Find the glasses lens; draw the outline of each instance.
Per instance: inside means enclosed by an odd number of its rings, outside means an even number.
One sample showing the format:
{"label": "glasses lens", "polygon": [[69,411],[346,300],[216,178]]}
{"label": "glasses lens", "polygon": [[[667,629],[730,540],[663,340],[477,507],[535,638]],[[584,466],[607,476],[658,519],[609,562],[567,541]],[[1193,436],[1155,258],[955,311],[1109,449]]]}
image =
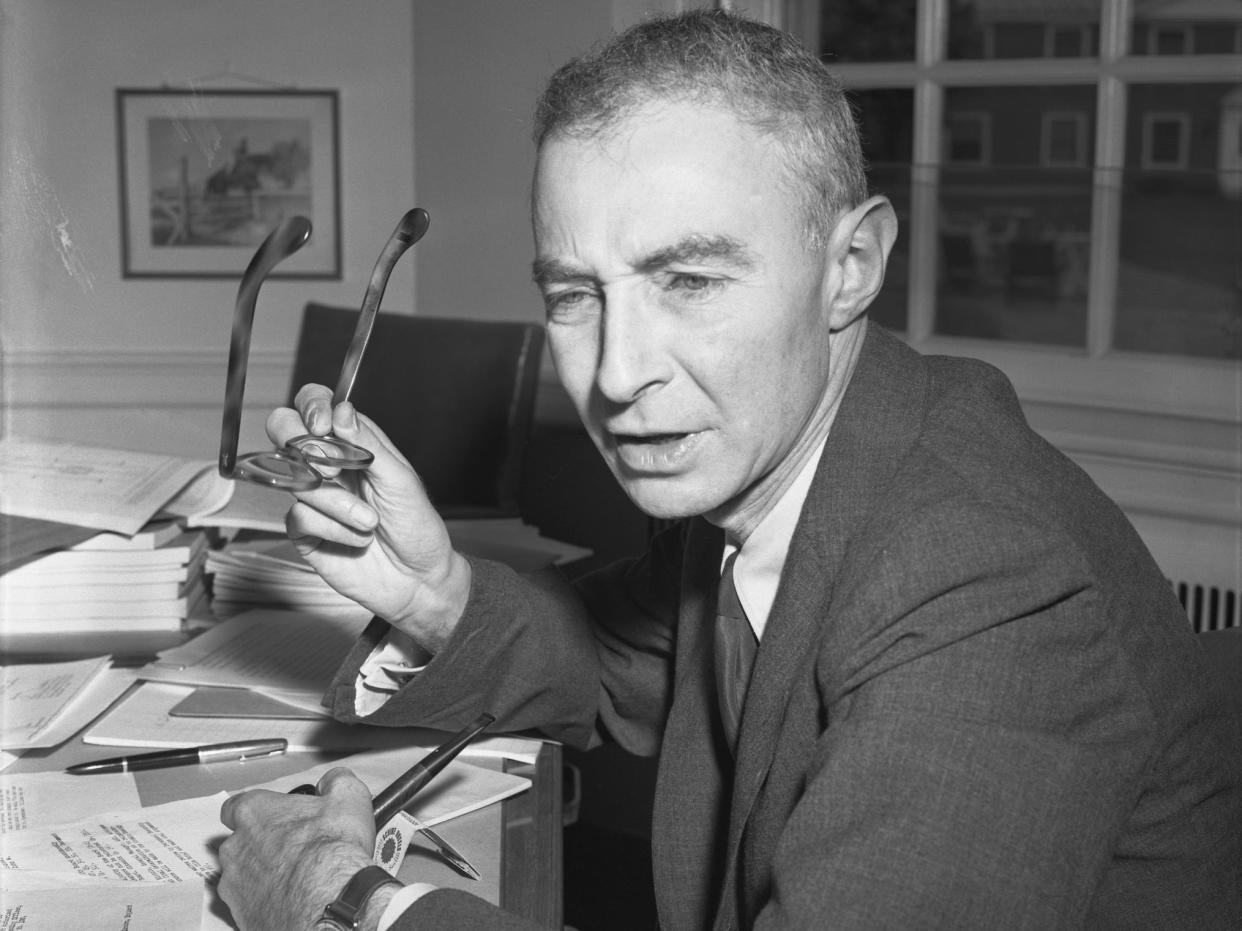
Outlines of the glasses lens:
{"label": "glasses lens", "polygon": [[339,469],[364,469],[373,462],[374,457],[370,451],[362,447],[332,436],[318,436],[306,434],[295,438],[286,443],[285,449],[290,450],[307,462],[315,465]]}
{"label": "glasses lens", "polygon": [[236,475],[255,483],[290,491],[306,491],[318,487],[323,481],[319,474],[304,462],[281,451],[248,453],[237,460]]}

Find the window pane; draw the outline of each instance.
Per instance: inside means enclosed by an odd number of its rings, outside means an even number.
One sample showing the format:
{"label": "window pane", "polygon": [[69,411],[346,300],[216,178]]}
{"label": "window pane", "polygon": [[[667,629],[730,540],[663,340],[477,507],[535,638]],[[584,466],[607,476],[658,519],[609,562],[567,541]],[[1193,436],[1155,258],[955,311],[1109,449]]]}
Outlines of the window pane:
{"label": "window pane", "polygon": [[949,21],[948,57],[952,59],[1020,59],[1082,57],[1097,57],[1099,44],[1100,0],[1062,0],[1054,4],[1043,0],[949,0]]}
{"label": "window pane", "polygon": [[820,53],[828,63],[845,62],[914,61],[915,55],[916,0],[820,0]]}
{"label": "window pane", "polygon": [[[935,330],[940,334],[1063,345],[1085,345],[1091,193],[1090,151],[1083,151],[1094,134],[1095,92],[1094,86],[950,88],[945,97],[946,136],[964,116],[986,128],[987,161],[973,166],[946,160],[940,174],[939,281]],[[1075,157],[1078,167],[1057,167],[1056,156]]]}
{"label": "window pane", "polygon": [[1129,91],[1126,164],[1123,192],[1117,313],[1114,342],[1119,349],[1237,359],[1242,358],[1242,87],[1236,84],[1198,84],[1194,85],[1132,85]]}
{"label": "window pane", "polygon": [[883,289],[871,306],[869,316],[885,326],[898,331],[907,329],[910,199],[910,184],[913,143],[913,92],[908,89],[853,91],[850,96],[856,108],[871,192],[887,195],[898,214],[899,235],[889,262]]}
{"label": "window pane", "polygon": [[1175,4],[1136,0],[1131,35],[1131,53],[1137,55],[1181,55],[1234,54],[1242,52],[1242,9],[1235,3]]}

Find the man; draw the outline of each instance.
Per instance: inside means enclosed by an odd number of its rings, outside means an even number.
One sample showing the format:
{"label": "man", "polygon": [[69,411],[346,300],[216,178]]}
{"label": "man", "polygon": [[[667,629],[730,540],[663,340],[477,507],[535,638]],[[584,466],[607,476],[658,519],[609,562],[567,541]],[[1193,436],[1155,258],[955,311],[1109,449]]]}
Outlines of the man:
{"label": "man", "polygon": [[[784,34],[720,13],[697,13],[640,26],[557,73],[539,104],[534,194],[535,278],[546,300],[548,341],[558,373],[616,479],[646,513],[676,521],[641,558],[569,584],[553,572],[528,576],[456,554],[415,476],[374,424],[312,385],[268,421],[272,439],[331,431],[377,451],[359,494],[331,486],[300,495],[287,520],[291,537],[324,578],[377,614],[325,698],[341,719],[458,728],[483,709],[499,715],[498,729],[536,728],[578,746],[613,738],[635,753],[660,754],[653,834],[657,902],[663,928],[1239,928],[1239,742],[1168,585],[1119,511],[1079,471],[1026,427],[1008,382],[980,362],[919,356],[865,320],[897,231],[890,204],[865,192],[857,137],[839,86]],[[365,788],[341,769],[324,778],[319,799],[248,792],[225,803],[221,893],[244,929],[308,928],[369,857],[373,831]],[[463,892],[382,886],[364,909],[365,928],[522,927],[519,921]],[[413,673],[400,660],[422,650],[434,658]]]}

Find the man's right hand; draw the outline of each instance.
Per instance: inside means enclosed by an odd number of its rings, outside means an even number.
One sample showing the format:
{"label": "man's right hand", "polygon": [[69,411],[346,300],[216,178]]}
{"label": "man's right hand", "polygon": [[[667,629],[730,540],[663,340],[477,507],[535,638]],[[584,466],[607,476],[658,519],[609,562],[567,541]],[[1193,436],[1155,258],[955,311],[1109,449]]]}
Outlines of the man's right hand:
{"label": "man's right hand", "polygon": [[414,638],[421,646],[434,653],[444,644],[463,611],[470,591],[470,566],[453,548],[444,524],[431,504],[414,469],[370,419],[360,416],[348,401],[332,409],[330,388],[314,384],[304,386],[295,397],[295,408],[279,408],[268,417],[267,434],[278,447],[301,434],[333,435],[370,450],[376,459],[366,470],[344,474],[341,484],[327,482],[315,490],[294,493],[297,500],[286,518],[287,533],[303,556],[330,586]]}

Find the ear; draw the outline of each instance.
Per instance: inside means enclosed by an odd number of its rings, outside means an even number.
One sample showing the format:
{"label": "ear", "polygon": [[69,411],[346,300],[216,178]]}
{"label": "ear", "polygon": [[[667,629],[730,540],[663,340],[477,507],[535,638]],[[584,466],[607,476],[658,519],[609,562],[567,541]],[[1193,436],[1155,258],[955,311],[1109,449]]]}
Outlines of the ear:
{"label": "ear", "polygon": [[832,331],[841,330],[862,315],[879,292],[883,282],[888,258],[897,235],[897,218],[890,202],[884,196],[874,196],[840,217],[830,234],[826,257],[831,266],[825,278],[826,297]]}

